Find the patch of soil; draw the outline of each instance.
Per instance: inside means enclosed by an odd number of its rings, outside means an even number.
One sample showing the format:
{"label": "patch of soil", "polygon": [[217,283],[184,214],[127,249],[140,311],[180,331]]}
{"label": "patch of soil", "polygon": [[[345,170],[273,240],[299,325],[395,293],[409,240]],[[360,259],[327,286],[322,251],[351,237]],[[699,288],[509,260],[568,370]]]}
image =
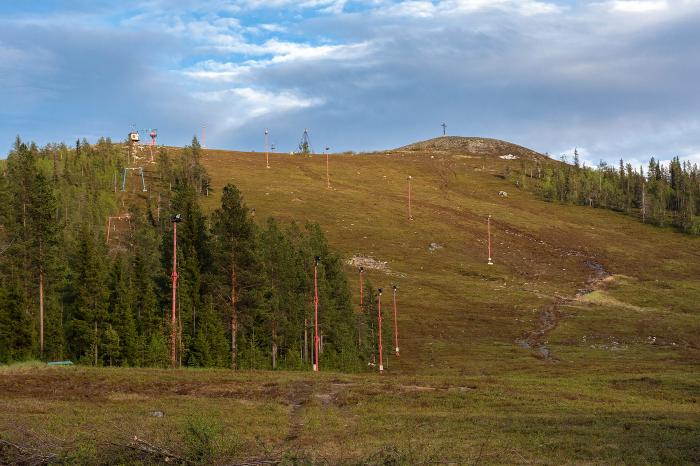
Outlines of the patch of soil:
{"label": "patch of soil", "polygon": [[287,436],[285,439],[286,442],[291,442],[295,440],[301,435],[303,428],[302,412],[303,408],[310,400],[313,390],[313,386],[311,382],[301,381],[294,384],[288,395],[288,401],[291,407],[291,410],[289,416],[289,428]]}
{"label": "patch of soil", "polygon": [[607,271],[603,265],[591,259],[586,259],[583,264],[593,272],[586,282],[586,286],[578,291],[574,297],[561,297],[556,300],[554,304],[543,309],[540,315],[537,328],[527,333],[521,338],[516,340],[517,344],[526,349],[533,349],[537,351],[538,356],[546,360],[555,360],[550,349],[546,346],[547,340],[547,335],[556,328],[561,317],[560,308],[591,293],[600,287],[605,285],[613,276]]}
{"label": "patch of soil", "polygon": [[386,273],[390,272],[387,261],[383,261],[377,260],[371,257],[355,256],[347,260],[347,264],[356,268],[363,267],[367,269],[381,271]]}

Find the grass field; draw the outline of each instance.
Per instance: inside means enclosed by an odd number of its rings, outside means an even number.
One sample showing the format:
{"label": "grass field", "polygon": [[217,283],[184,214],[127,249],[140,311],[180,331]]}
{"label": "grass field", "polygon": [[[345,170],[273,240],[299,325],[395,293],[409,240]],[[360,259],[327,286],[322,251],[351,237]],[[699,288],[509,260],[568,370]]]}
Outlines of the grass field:
{"label": "grass field", "polygon": [[[213,210],[224,183],[236,183],[261,224],[267,216],[321,223],[333,247],[348,259],[359,256],[387,262],[387,270],[369,270],[374,286],[398,285],[401,358],[389,356],[386,375],[192,370],[167,371],[138,369],[48,368],[31,365],[0,368],[0,436],[31,453],[48,450],[70,455],[68,462],[162,461],[168,455],[196,462],[249,462],[253,459],[305,463],[412,464],[436,462],[463,464],[688,464],[700,462],[700,281],[700,240],[610,211],[542,202],[501,178],[508,164],[517,170],[519,162],[458,152],[399,152],[330,156],[331,189],[326,188],[325,158],[273,154],[266,170],[264,154],[208,150],[204,161],[217,189],[204,203]],[[492,215],[494,266],[487,266],[486,217]],[[413,220],[407,219],[407,175],[412,175]],[[5,445],[0,451],[18,455],[17,447]],[[347,266],[353,284],[358,274]],[[163,410],[163,418],[149,415]]]}

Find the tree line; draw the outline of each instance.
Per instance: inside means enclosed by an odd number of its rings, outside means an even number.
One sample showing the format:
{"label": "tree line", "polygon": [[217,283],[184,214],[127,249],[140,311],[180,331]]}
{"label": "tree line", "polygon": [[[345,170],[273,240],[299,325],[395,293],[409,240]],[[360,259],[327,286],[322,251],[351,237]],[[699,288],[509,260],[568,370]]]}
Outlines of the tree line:
{"label": "tree line", "polygon": [[595,168],[582,165],[576,150],[571,164],[564,156],[560,162],[522,162],[519,170],[508,169],[506,175],[519,186],[536,192],[542,199],[614,210],[638,217],[641,221],[660,226],[672,226],[690,234],[700,234],[700,218],[696,215],[700,210],[700,167],[675,157],[666,165],[651,157],[645,173],[643,165],[637,168],[621,160],[616,168],[603,161]]}
{"label": "tree line", "polygon": [[[170,365],[170,340],[175,335],[178,365],[203,367],[304,369],[311,365],[313,348],[313,275],[316,256],[320,257],[318,277],[322,366],[339,370],[358,371],[376,358],[376,293],[367,281],[365,302],[357,309],[353,305],[341,257],[330,248],[319,224],[282,224],[271,217],[259,225],[235,185],[229,184],[222,189],[220,206],[208,216],[201,207],[201,198],[212,193],[211,180],[201,162],[201,148],[196,138],[186,148],[155,151],[153,164],[144,164],[148,190],[121,190],[121,176],[136,154],[127,146],[103,138],[93,145],[77,140],[74,147],[54,143],[41,148],[17,139],[6,160],[0,164],[0,363],[37,358],[45,360],[67,360],[94,365],[145,366],[165,367]],[[177,231],[178,249],[177,326],[170,324],[173,217],[176,213],[184,218]],[[110,224],[108,217],[124,212],[128,213]]]}

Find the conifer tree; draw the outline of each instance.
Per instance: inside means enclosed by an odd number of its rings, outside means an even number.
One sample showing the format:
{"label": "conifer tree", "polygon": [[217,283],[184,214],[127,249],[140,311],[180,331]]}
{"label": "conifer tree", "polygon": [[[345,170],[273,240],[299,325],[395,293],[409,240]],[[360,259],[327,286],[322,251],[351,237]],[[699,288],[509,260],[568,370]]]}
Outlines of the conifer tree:
{"label": "conifer tree", "polygon": [[99,364],[99,350],[102,333],[107,316],[109,290],[106,284],[104,266],[106,262],[104,255],[97,246],[92,232],[85,226],[82,231],[73,265],[71,277],[71,294],[73,298],[73,303],[68,322],[68,340],[72,355],[88,363]]}
{"label": "conifer tree", "polygon": [[123,365],[135,365],[139,362],[137,356],[137,337],[133,311],[134,295],[131,282],[127,276],[129,272],[124,260],[115,260],[112,269],[110,289],[109,328],[119,336],[119,352],[108,355],[110,365],[114,364]]}
{"label": "conifer tree", "polygon": [[253,317],[259,305],[259,292],[256,287],[261,285],[255,226],[244,203],[239,190],[233,185],[229,184],[223,188],[221,207],[213,213],[213,228],[215,255],[214,270],[219,278],[216,283],[218,295],[224,296],[229,310],[227,314],[230,329],[231,367],[235,369],[238,363],[238,333],[241,325],[242,317]]}

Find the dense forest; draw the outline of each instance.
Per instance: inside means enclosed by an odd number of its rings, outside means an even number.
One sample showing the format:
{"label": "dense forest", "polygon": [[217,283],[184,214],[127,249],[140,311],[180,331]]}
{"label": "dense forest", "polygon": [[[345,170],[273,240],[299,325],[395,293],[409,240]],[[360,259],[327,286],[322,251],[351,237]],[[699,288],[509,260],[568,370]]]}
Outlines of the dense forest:
{"label": "dense forest", "polygon": [[[209,177],[200,162],[201,150],[196,138],[185,149],[145,149],[103,139],[93,145],[78,140],[74,147],[54,143],[41,148],[18,140],[0,168],[0,362],[32,359],[73,361],[91,365],[170,366],[170,338],[176,337],[177,364],[184,366],[302,369],[311,366],[313,347],[314,267],[317,256],[321,366],[348,371],[363,370],[376,356],[376,295],[368,281],[365,301],[359,310],[354,308],[341,259],[330,248],[319,225],[278,224],[272,217],[259,224],[232,183],[223,188],[220,207],[208,216],[200,206],[201,197],[212,195]],[[177,227],[177,325],[171,325],[173,215],[182,215]]]}
{"label": "dense forest", "polygon": [[697,165],[674,158],[669,165],[663,165],[652,157],[645,173],[644,167],[636,168],[620,159],[619,167],[611,166],[602,161],[597,168],[582,166],[576,151],[572,163],[562,156],[562,163],[553,162],[547,163],[521,161],[520,170],[508,170],[507,176],[519,186],[533,190],[545,200],[576,204],[599,208],[605,208],[637,216],[641,221],[660,226],[671,225],[689,234],[700,234],[700,218],[695,215],[700,209],[700,169]]}

